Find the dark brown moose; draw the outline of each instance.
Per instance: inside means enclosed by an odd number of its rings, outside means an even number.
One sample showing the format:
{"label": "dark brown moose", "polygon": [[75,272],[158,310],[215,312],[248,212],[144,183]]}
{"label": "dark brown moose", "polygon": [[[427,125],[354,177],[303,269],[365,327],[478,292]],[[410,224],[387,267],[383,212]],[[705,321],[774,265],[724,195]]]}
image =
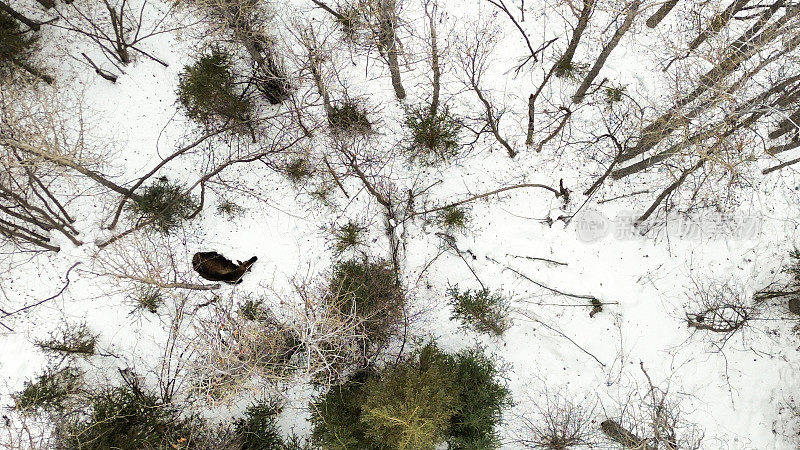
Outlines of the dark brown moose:
{"label": "dark brown moose", "polygon": [[250,270],[257,257],[255,256],[244,262],[238,260],[236,264],[216,252],[199,252],[194,255],[192,260],[193,268],[201,277],[211,281],[222,281],[233,284],[237,284],[241,282],[244,274]]}

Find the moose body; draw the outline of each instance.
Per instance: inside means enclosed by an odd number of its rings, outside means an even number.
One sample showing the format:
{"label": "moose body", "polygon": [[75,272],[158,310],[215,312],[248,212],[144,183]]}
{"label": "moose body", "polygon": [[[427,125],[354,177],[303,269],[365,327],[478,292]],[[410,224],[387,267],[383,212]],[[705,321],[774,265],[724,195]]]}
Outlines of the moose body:
{"label": "moose body", "polygon": [[201,277],[211,281],[223,281],[232,284],[237,284],[241,282],[244,274],[250,270],[257,257],[255,256],[244,262],[238,261],[235,263],[216,252],[199,252],[194,255],[192,260],[193,268]]}

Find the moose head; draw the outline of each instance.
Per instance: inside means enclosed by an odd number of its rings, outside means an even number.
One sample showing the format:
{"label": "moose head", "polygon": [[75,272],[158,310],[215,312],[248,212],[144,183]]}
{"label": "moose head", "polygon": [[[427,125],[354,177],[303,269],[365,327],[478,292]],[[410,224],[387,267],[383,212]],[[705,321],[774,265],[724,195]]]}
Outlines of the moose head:
{"label": "moose head", "polygon": [[257,261],[256,255],[244,262],[240,261],[234,263],[223,256],[216,252],[198,252],[193,257],[192,261],[193,269],[202,277],[211,281],[222,281],[232,284],[237,284],[241,282],[244,274],[251,269],[252,264]]}

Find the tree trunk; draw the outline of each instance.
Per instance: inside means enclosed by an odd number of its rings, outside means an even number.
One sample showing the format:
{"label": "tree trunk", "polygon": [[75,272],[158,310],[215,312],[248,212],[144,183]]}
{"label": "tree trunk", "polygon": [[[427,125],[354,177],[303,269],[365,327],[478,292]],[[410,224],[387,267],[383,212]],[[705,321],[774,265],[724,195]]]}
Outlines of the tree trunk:
{"label": "tree trunk", "polygon": [[661,6],[652,16],[647,19],[646,23],[647,27],[651,28],[655,28],[666,16],[673,8],[678,2],[678,0],[669,0],[664,3]]}
{"label": "tree trunk", "polygon": [[646,444],[646,440],[639,437],[625,428],[617,422],[611,419],[607,419],[601,423],[601,430],[612,440],[620,444],[625,448],[630,449],[654,450],[652,447]]}
{"label": "tree trunk", "polygon": [[[774,4],[770,9],[764,12],[756,23],[727,48],[726,52],[729,56],[701,77],[700,85],[691,93],[677,101],[675,107],[645,127],[637,144],[623,155],[621,162],[629,160],[649,150],[664,138],[685,124],[703,110],[698,108],[687,114],[681,114],[680,108],[687,105],[709,90],[717,86],[720,82],[765,45],[781,35],[780,31],[789,19],[800,13],[800,4],[788,9],[783,17],[769,26],[760,34],[756,36],[759,30],[764,27],[771,16],[778,10]],[[786,43],[789,48],[797,45],[797,39],[792,39]]]}
{"label": "tree trunk", "polygon": [[571,64],[573,58],[581,37],[588,25],[589,19],[593,10],[596,0],[583,0],[584,6],[579,17],[578,23],[575,28],[567,48],[556,64],[559,67],[566,67]]}
{"label": "tree trunk", "polygon": [[27,144],[11,139],[0,137],[0,145],[6,145],[37,156],[58,165],[70,168],[86,176],[101,185],[109,189],[132,198],[135,195],[127,189],[114,183],[98,173],[86,168],[72,160],[62,156],[53,155]]}
{"label": "tree trunk", "polygon": [[683,172],[681,176],[659,195],[646,212],[633,223],[637,227],[647,220],[663,201],[677,189],[685,180],[689,175],[703,166],[706,160],[702,159],[694,166]]}
{"label": "tree trunk", "polygon": [[[668,158],[679,153],[681,149],[691,145],[695,145],[704,140],[714,137],[721,141],[740,129],[750,127],[758,120],[776,107],[796,101],[800,96],[799,86],[788,87],[782,83],[745,101],[735,110],[729,114],[722,120],[682,141],[657,154],[613,172],[612,178],[617,179],[625,177],[643,170]],[[763,104],[773,95],[787,89],[789,93],[768,104]],[[741,117],[748,114],[747,119],[740,121]]]}
{"label": "tree trunk", "polygon": [[580,103],[594,80],[597,76],[611,53],[618,44],[622,37],[630,28],[639,10],[641,0],[633,0],[628,6],[628,12],[622,24],[617,30],[607,45],[603,49],[588,73],[572,98],[573,103]]}
{"label": "tree trunk", "polygon": [[767,149],[766,153],[773,156],[783,152],[791,150],[795,148],[800,147],[800,140],[795,139],[793,141],[780,145],[773,146]]}
{"label": "tree trunk", "polygon": [[715,34],[725,27],[735,13],[742,9],[750,0],[736,0],[725,10],[712,19],[707,29],[698,35],[689,45],[688,54],[699,47],[710,35]]}
{"label": "tree trunk", "polygon": [[430,111],[430,117],[435,121],[439,106],[440,88],[441,70],[439,61],[437,37],[434,17],[436,9],[434,5],[434,12],[429,12],[426,5],[426,14],[428,15],[430,31],[431,59],[432,73],[433,77],[432,82],[432,97]]}
{"label": "tree trunk", "polygon": [[393,88],[398,99],[402,100],[406,97],[406,93],[402,83],[398,57],[399,53],[395,27],[397,26],[396,7],[394,0],[380,0],[378,15],[378,43],[385,55],[389,69]]}
{"label": "tree trunk", "polygon": [[771,139],[775,139],[784,135],[793,129],[800,129],[800,110],[796,111],[787,118],[781,121],[776,129],[769,133],[768,137]]}
{"label": "tree trunk", "polygon": [[526,140],[526,146],[532,146],[533,143],[535,111],[535,99],[534,94],[530,94],[528,101],[528,120]]}

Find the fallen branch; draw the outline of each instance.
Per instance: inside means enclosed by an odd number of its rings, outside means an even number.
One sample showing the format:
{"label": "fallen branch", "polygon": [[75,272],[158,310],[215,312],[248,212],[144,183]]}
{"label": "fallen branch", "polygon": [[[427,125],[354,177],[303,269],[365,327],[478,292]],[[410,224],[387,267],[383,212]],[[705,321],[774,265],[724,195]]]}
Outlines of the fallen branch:
{"label": "fallen branch", "polygon": [[503,265],[498,261],[488,256],[486,258],[491,261],[495,263],[504,267],[504,270],[509,270],[519,276],[536,285],[540,287],[556,294],[569,297],[574,298],[584,299],[596,302],[600,302],[600,300],[594,296],[588,295],[572,294],[563,292],[554,288],[552,288],[532,279],[526,275],[519,271],[511,267]]}
{"label": "fallen branch", "polygon": [[508,186],[484,193],[472,196],[463,200],[447,204],[447,205],[413,213],[407,217],[411,218],[419,215],[423,215],[443,210],[457,206],[494,195],[510,190],[524,188],[540,188],[548,190],[554,193],[557,198],[565,195],[567,189],[562,189],[560,190],[546,185],[533,183],[524,183],[519,185]]}
{"label": "fallen branch", "polygon": [[564,263],[557,261],[545,258],[537,257],[526,256],[522,255],[506,254],[506,256],[511,256],[515,258],[522,258],[530,260],[538,261],[542,261],[550,263],[557,265],[566,266],[568,265],[568,263]]}
{"label": "fallen branch", "polygon": [[578,344],[572,339],[564,333],[557,329],[543,322],[539,318],[533,317],[531,312],[521,309],[515,307],[515,311],[529,319],[543,326],[549,330],[554,332],[566,339],[583,352],[591,357],[603,368],[605,368],[605,364],[600,361],[597,357]]}
{"label": "fallen branch", "polygon": [[2,318],[8,317],[35,307],[59,297],[63,294],[70,284],[71,280],[70,281],[69,276],[72,270],[82,262],[75,262],[67,271],[65,275],[66,282],[62,288],[54,295],[43,300],[25,306],[14,311],[5,313]]}

